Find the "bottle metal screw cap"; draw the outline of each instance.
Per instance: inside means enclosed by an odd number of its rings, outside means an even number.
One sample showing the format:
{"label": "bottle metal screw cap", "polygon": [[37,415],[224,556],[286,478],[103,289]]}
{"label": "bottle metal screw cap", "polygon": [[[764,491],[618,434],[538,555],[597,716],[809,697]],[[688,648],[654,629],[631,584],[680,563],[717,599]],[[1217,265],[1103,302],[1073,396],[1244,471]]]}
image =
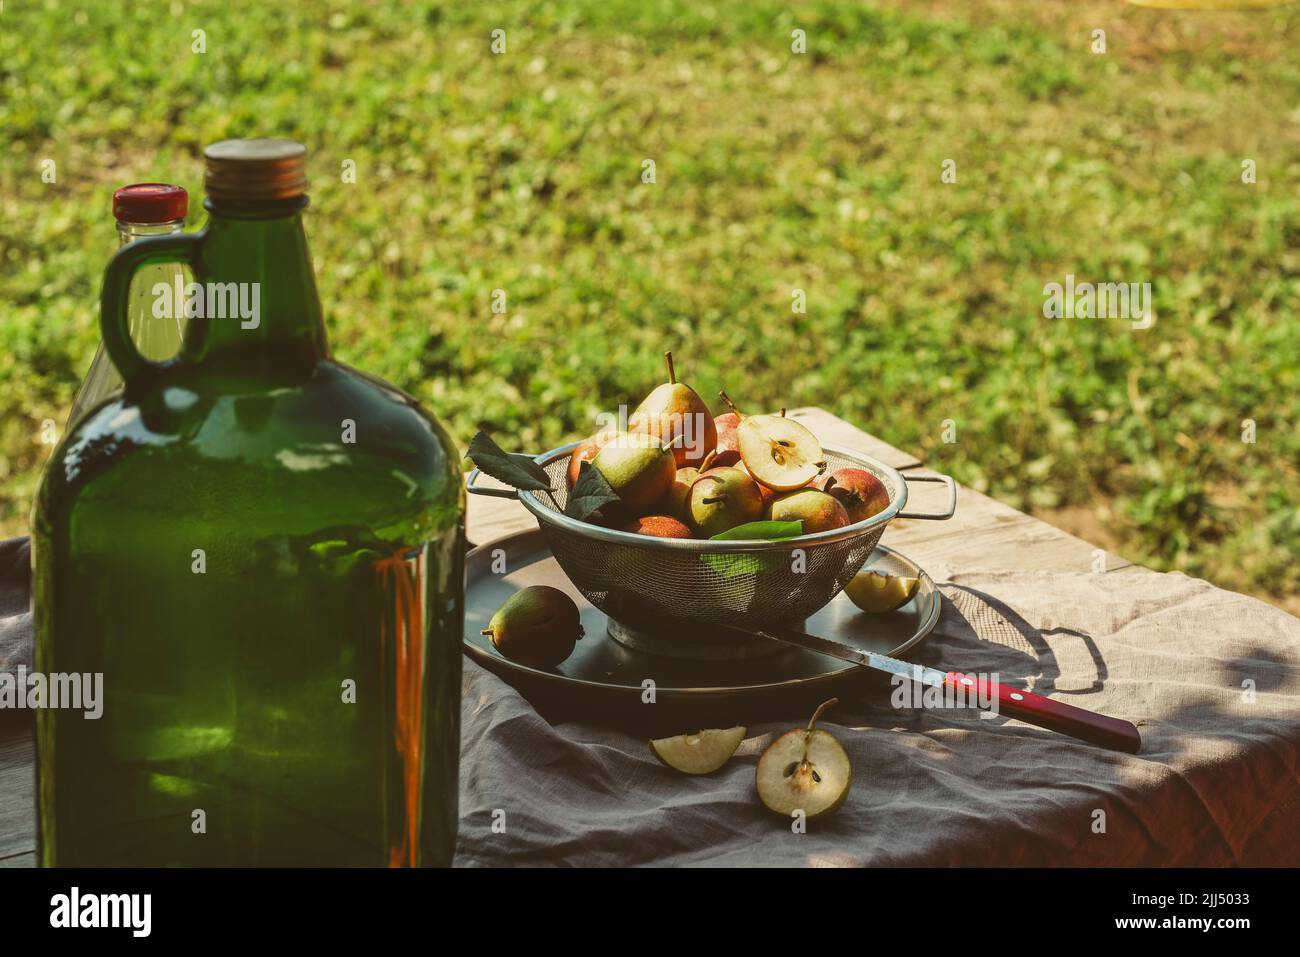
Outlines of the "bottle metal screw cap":
{"label": "bottle metal screw cap", "polygon": [[244,202],[274,201],[294,198],[305,194],[308,183],[305,171],[306,148],[301,144],[288,139],[237,139],[217,142],[205,148],[205,190],[211,199]]}
{"label": "bottle metal screw cap", "polygon": [[184,219],[188,211],[188,193],[183,187],[160,183],[142,183],[124,186],[113,193],[113,214],[118,222],[136,224],[159,224]]}

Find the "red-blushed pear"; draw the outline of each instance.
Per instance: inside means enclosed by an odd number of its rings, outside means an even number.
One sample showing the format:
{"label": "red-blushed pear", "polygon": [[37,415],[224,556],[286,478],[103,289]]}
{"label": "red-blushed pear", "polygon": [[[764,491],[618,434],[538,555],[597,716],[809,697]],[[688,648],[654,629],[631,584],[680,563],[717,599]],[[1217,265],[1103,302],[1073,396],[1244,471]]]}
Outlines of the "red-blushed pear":
{"label": "red-blushed pear", "polygon": [[758,486],[749,475],[734,466],[712,469],[702,474],[692,486],[688,502],[691,524],[703,537],[708,538],[737,526],[759,519],[763,512],[761,494]]}
{"label": "red-blushed pear", "polygon": [[567,594],[551,586],[533,585],[524,588],[510,596],[494,615],[482,634],[491,636],[492,645],[506,658],[534,668],[551,668],[561,663],[571,654],[576,643],[584,634],[577,605]]}
{"label": "red-blushed pear", "polygon": [[712,467],[741,466],[742,460],[738,449],[726,449],[718,451],[710,466]]}
{"label": "red-blushed pear", "polygon": [[805,486],[826,468],[820,443],[805,426],[782,415],[745,415],[737,428],[740,453],[747,471],[758,482],[776,491],[790,491]]}
{"label": "red-blushed pear", "polygon": [[773,521],[803,521],[803,534],[813,534],[832,530],[850,525],[849,516],[843,505],[827,493],[815,489],[805,488],[776,497],[767,508],[767,518]]}
{"label": "red-blushed pear", "polygon": [[[765,486],[760,483],[756,483],[759,488],[762,501],[765,510],[775,498],[784,493],[779,493]],[[734,466],[749,474],[745,468],[743,460]]]}
{"label": "red-blushed pear", "polygon": [[623,433],[605,443],[591,463],[604,477],[619,500],[602,507],[601,512],[611,521],[624,522],[656,510],[665,499],[673,482],[676,471],[672,450],[661,444],[657,437],[642,433]]}
{"label": "red-blushed pear", "polygon": [[[719,395],[730,411],[717,416],[714,419],[718,437],[717,449],[719,454],[714,464],[720,466],[737,464],[741,460],[737,430],[741,422],[746,416],[736,406],[724,390],[720,390]],[[779,414],[784,417],[786,411],[783,407]]]}
{"label": "red-blushed pear", "polygon": [[[718,394],[730,411],[714,417],[717,436],[717,448],[719,452],[730,451],[739,454],[738,440],[736,431],[743,416],[723,389]],[[718,463],[721,464],[734,464],[734,462]]]}
{"label": "red-blushed pear", "polygon": [[688,501],[691,487],[699,476],[701,470],[691,467],[684,467],[676,470],[673,482],[669,489],[665,501],[665,511],[670,515],[685,523],[689,523],[689,514]]}
{"label": "red-blushed pear", "polygon": [[739,452],[732,449],[723,450],[715,449],[704,460],[700,465],[698,470],[701,474],[709,469],[717,467],[734,466],[743,467]]}
{"label": "red-blushed pear", "polygon": [[607,430],[591,436],[584,440],[571,452],[567,474],[567,486],[571,490],[579,478],[581,462],[586,461],[592,461],[604,445],[622,433],[617,430]]}
{"label": "red-blushed pear", "polygon": [[668,351],[665,355],[668,371],[668,381],[655,388],[639,405],[628,420],[629,431],[646,433],[657,437],[663,445],[672,445],[677,467],[697,467],[716,446],[717,434],[713,417],[707,406],[695,390],[685,383],[677,381],[672,353]]}
{"label": "red-blushed pear", "polygon": [[888,491],[879,478],[872,473],[863,469],[848,467],[839,469],[819,481],[816,486],[838,500],[844,507],[852,523],[863,521],[886,509],[890,502]]}
{"label": "red-blushed pear", "polygon": [[818,707],[806,729],[794,729],[782,735],[763,753],[757,764],[755,781],[759,798],[769,810],[787,819],[800,810],[808,820],[834,812],[844,803],[852,782],[852,767],[847,753],[832,735],[815,727],[822,713],[839,701],[833,698]]}
{"label": "red-blushed pear", "polygon": [[689,539],[694,537],[692,532],[684,523],[673,517],[665,515],[651,515],[636,519],[622,527],[622,531],[659,538]]}

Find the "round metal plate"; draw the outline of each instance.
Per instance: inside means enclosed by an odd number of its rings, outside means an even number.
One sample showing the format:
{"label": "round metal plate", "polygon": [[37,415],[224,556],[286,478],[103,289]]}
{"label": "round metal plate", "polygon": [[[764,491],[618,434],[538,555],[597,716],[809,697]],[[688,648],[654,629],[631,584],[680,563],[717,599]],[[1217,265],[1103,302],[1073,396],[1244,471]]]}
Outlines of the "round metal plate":
{"label": "round metal plate", "polygon": [[[669,711],[699,705],[716,714],[805,700],[829,690],[839,681],[865,669],[795,647],[772,655],[748,660],[711,661],[677,658],[636,650],[612,639],[607,633],[609,618],[587,601],[562,572],[540,531],[532,528],[474,548],[466,558],[465,650],[472,658],[514,686],[536,706],[563,705],[569,710],[599,718],[602,708],[618,711],[644,710],[645,704],[670,705]],[[862,613],[842,593],[808,619],[805,631],[866,650],[902,658],[932,630],[940,613],[941,596],[930,577],[909,559],[888,547],[878,546],[863,568],[921,579],[916,596],[900,609],[880,616]],[[501,604],[516,590],[534,584],[550,585],[570,594],[580,609],[585,635],[567,660],[551,671],[531,668],[503,658],[481,631]]]}

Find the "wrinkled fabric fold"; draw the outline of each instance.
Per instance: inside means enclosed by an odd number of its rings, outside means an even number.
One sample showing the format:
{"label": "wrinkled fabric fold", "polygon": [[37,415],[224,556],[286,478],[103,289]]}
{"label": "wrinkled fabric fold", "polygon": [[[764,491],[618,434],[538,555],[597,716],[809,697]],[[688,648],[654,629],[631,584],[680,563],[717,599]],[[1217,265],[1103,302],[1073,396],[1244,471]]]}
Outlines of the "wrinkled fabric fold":
{"label": "wrinkled fabric fold", "polygon": [[1185,576],[1134,569],[1108,574],[963,573],[944,583],[941,621],[913,659],[941,669],[998,673],[1000,681],[1137,723],[1144,743],[1137,756],[1112,752],[1000,716],[982,719],[972,711],[893,710],[888,689],[842,702],[820,722],[849,750],[855,778],[847,803],[831,819],[810,822],[804,835],[762,809],[753,787],[756,759],[775,736],[806,721],[806,714],[753,725],[734,759],[710,777],[686,777],[657,762],[644,741],[589,721],[549,725],[505,682],[467,661],[458,866],[565,865],[754,866],[1138,866],[1300,863],[1300,621],[1277,608]]}

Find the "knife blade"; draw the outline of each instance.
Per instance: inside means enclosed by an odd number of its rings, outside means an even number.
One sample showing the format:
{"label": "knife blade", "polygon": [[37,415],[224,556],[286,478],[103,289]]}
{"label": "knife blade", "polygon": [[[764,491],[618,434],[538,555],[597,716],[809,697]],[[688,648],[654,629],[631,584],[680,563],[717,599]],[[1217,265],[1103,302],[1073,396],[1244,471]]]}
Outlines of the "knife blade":
{"label": "knife blade", "polygon": [[852,647],[843,643],[789,629],[764,629],[745,633],[792,645],[888,674],[903,676],[925,686],[950,689],[961,696],[964,704],[1007,715],[1037,726],[1108,748],[1136,754],[1141,748],[1140,733],[1132,723],[1073,706],[1026,690],[1013,688],[979,675],[953,671],[948,672]]}

